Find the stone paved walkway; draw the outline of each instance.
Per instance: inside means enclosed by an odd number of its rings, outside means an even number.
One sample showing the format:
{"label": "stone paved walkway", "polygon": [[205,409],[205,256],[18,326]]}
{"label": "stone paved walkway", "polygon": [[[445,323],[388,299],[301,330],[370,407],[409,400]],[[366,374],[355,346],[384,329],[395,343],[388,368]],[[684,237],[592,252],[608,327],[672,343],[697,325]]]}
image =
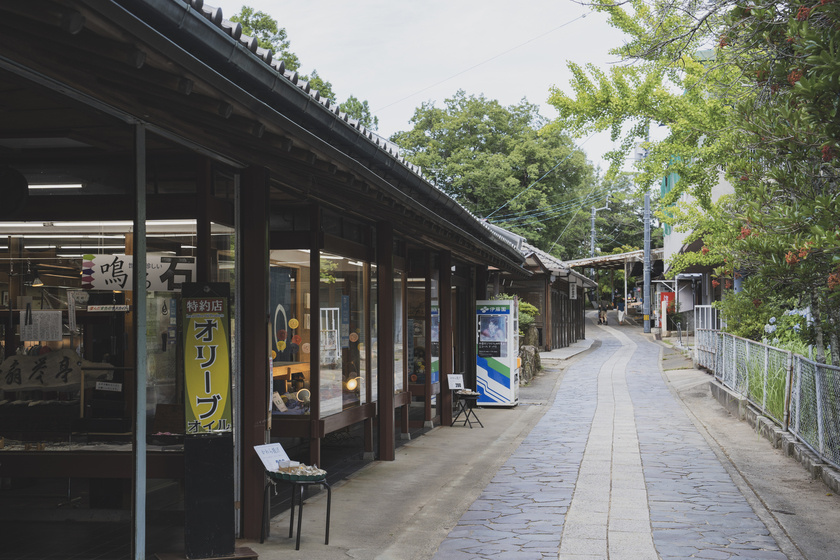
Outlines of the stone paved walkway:
{"label": "stone paved walkway", "polygon": [[659,366],[659,346],[638,335],[610,327],[590,327],[588,334],[601,342],[599,347],[575,362],[565,374],[552,406],[440,545],[435,560],[482,559],[642,560],[680,558],[782,560],[786,558],[664,383]]}

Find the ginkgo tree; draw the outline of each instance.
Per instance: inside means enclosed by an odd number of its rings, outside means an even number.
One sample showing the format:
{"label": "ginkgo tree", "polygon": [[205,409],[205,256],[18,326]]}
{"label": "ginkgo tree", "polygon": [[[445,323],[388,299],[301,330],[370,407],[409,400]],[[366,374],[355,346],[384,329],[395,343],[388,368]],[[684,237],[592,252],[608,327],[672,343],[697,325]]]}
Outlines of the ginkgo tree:
{"label": "ginkgo tree", "polygon": [[[813,317],[813,339],[819,352],[827,343],[833,363],[840,364],[840,292],[840,209],[838,187],[840,76],[838,4],[833,0],[810,2],[645,2],[634,0],[625,3],[597,2],[595,8],[609,13],[612,23],[628,33],[628,42],[616,52],[632,62],[605,71],[573,66],[572,96],[555,91],[551,101],[561,113],[554,126],[579,133],[594,130],[610,130],[615,140],[622,140],[622,150],[612,155],[614,171],[636,141],[646,142],[649,156],[641,162],[637,178],[640,189],[648,189],[670,172],[680,176],[676,188],[660,201],[660,216],[704,242],[699,252],[680,256],[672,265],[674,273],[691,263],[716,266],[716,281],[725,291],[742,282],[757,315],[770,295],[791,305],[809,306]],[[741,297],[724,298],[723,307],[734,323],[746,319],[731,314],[749,312]],[[710,192],[724,174],[735,193],[713,201]],[[649,138],[653,126],[667,126],[667,138],[656,143]],[[691,205],[680,200],[684,192],[694,196]]]}

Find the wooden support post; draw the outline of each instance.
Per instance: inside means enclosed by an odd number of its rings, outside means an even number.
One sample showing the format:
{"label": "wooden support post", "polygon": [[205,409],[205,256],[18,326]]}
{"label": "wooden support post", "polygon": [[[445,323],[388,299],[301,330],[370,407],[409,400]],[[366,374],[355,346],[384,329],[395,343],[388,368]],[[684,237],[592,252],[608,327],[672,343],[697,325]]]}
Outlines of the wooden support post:
{"label": "wooden support post", "polygon": [[430,427],[433,421],[431,401],[432,397],[432,361],[433,355],[431,329],[431,304],[432,279],[434,260],[430,251],[424,249],[423,254],[426,273],[424,294],[425,294],[424,317],[424,338],[426,342],[425,347],[425,367],[424,394],[424,421],[425,427]]}
{"label": "wooden support post", "polygon": [[212,195],[212,163],[208,158],[203,158],[199,161],[197,173],[197,245],[199,249],[197,256],[195,282],[209,282],[213,280],[211,256],[212,252],[210,212],[209,208]]}
{"label": "wooden support post", "polygon": [[[320,253],[323,243],[321,231],[321,209],[319,205],[313,203],[310,207],[310,263],[311,325],[310,336],[312,348],[316,349],[320,348],[320,311],[321,307],[320,294]],[[310,464],[321,466],[320,399],[320,363],[319,359],[313,359],[310,368],[310,387],[314,398],[311,399],[310,414]]]}
{"label": "wooden support post", "polygon": [[242,476],[242,537],[249,539],[260,539],[264,488],[264,468],[258,456],[253,450],[253,446],[265,444],[268,438],[268,391],[269,373],[268,308],[268,172],[263,168],[252,168],[243,170],[241,186],[241,224],[242,270],[248,271],[248,290],[243,290],[240,332],[242,339],[242,437],[243,441]]}
{"label": "wooden support post", "polygon": [[440,254],[439,280],[438,284],[439,300],[439,346],[440,350],[439,363],[441,393],[438,399],[439,405],[439,413],[442,425],[449,426],[452,422],[452,394],[449,388],[447,375],[452,373],[453,353],[452,304],[451,253],[443,250]]}
{"label": "wooden support post", "polygon": [[393,225],[388,222],[379,222],[377,226],[376,243],[377,274],[378,328],[378,382],[379,416],[378,426],[379,446],[379,459],[385,461],[393,461],[395,457],[395,426],[394,403],[395,384],[394,377],[394,270],[393,247]]}

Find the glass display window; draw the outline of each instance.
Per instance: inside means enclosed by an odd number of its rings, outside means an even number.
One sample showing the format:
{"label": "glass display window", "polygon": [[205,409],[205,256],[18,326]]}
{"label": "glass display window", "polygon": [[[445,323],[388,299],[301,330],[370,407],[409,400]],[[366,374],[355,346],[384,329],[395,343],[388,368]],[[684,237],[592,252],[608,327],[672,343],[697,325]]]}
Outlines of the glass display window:
{"label": "glass display window", "polygon": [[423,384],[426,380],[428,362],[426,332],[426,301],[425,278],[417,277],[407,278],[406,287],[407,323],[406,332],[406,354],[409,384]]}
{"label": "glass display window", "polygon": [[393,316],[394,360],[394,390],[396,394],[402,392],[407,389],[406,382],[407,373],[406,366],[407,362],[406,355],[407,343],[405,324],[406,323],[405,306],[404,273],[396,271],[393,280],[394,284],[393,305],[394,318]]}
{"label": "glass display window", "polygon": [[272,250],[270,254],[269,303],[269,313],[271,325],[272,391],[272,412],[279,415],[309,415],[312,395],[311,377],[312,339],[311,279],[310,254],[304,250]]}
{"label": "glass display window", "polygon": [[321,418],[367,402],[367,388],[370,381],[370,370],[367,358],[368,330],[370,307],[367,300],[369,267],[366,263],[350,258],[322,252],[320,256],[319,295],[320,308],[319,391]]}
{"label": "glass display window", "polygon": [[[61,386],[49,387],[44,384],[14,386],[18,376],[2,376],[11,380],[0,388],[0,400],[41,401],[67,412],[77,402],[73,422],[57,422],[38,435],[46,440],[52,430],[59,439],[66,430],[82,431],[95,418],[98,437],[115,437],[130,431],[134,384],[134,358],[137,352],[146,352],[146,416],[149,441],[184,433],[182,362],[179,341],[178,313],[181,283],[196,281],[197,231],[196,220],[150,220],[146,222],[147,238],[146,325],[145,348],[132,347],[133,280],[132,275],[133,223],[129,221],[27,223],[7,222],[0,224],[0,235],[9,240],[0,247],[0,286],[4,317],[0,368],[35,360],[47,355],[50,359],[65,354],[81,358],[82,371],[59,375]],[[234,283],[234,229],[215,223],[211,225],[211,281]],[[27,426],[23,423],[18,435],[26,439]]]}
{"label": "glass display window", "polygon": [[429,345],[429,372],[431,376],[431,384],[438,383],[440,379],[440,331],[439,326],[440,322],[439,293],[439,274],[437,270],[433,270],[431,278],[431,314],[430,318],[431,324],[430,333],[431,339]]}
{"label": "glass display window", "polygon": [[368,273],[369,283],[369,300],[370,304],[369,309],[369,337],[370,341],[369,348],[370,357],[368,361],[370,374],[370,402],[376,402],[378,395],[378,364],[378,295],[377,266],[374,264],[370,264]]}

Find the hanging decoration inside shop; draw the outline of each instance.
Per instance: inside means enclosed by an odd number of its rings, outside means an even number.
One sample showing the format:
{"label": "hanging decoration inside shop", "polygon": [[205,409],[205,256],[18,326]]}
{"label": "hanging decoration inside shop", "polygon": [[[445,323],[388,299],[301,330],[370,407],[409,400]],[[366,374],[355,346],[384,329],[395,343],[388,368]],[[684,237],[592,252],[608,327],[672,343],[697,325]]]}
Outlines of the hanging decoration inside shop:
{"label": "hanging decoration inside shop", "polygon": [[[116,254],[112,255],[92,254],[83,255],[82,288],[89,290],[133,290],[133,256]],[[147,255],[146,291],[180,291],[183,283],[191,282],[196,273],[196,266],[195,257],[173,256]]]}
{"label": "hanging decoration inside shop", "polygon": [[229,342],[229,318],[228,301],[226,297],[186,297],[182,300],[185,373],[185,388],[186,434],[192,434],[232,430],[232,409]]}

